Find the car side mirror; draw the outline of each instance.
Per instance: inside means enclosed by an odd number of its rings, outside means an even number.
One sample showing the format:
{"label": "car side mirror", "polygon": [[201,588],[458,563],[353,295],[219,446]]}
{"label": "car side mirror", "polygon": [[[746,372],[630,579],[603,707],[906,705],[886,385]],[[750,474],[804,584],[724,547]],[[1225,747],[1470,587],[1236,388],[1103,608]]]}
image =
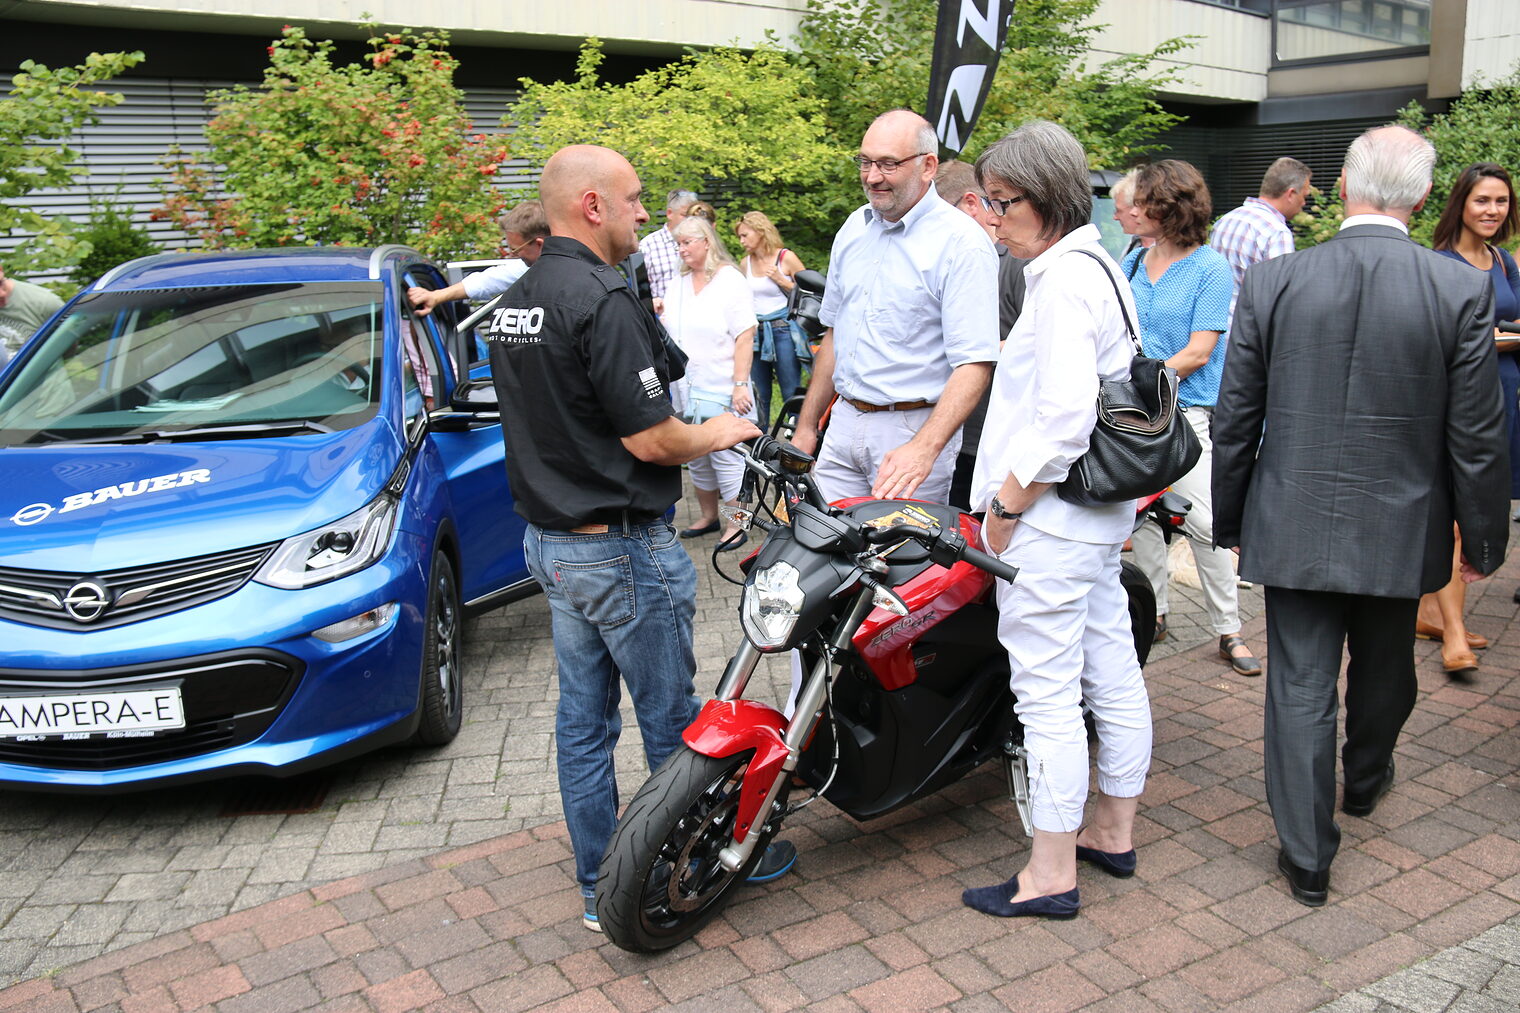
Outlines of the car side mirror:
{"label": "car side mirror", "polygon": [[456,410],[472,412],[496,412],[499,408],[498,396],[491,379],[466,379],[455,388],[450,397],[450,406]]}

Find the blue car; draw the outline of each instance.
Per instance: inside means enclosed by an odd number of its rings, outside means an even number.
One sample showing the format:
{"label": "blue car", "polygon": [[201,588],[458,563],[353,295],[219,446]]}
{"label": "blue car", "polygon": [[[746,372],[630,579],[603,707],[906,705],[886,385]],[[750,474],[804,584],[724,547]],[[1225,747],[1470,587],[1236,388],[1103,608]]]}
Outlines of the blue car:
{"label": "blue car", "polygon": [[437,746],[453,739],[462,722],[461,635],[464,617],[536,592],[521,553],[523,523],[512,509],[488,369],[471,337],[454,334],[456,303],[420,319],[410,310],[405,290],[446,284],[438,269],[412,249],[389,246],[153,256],[117,268],[71,301],[0,372],[0,789],[114,791],[237,774],[289,775],[402,740]]}

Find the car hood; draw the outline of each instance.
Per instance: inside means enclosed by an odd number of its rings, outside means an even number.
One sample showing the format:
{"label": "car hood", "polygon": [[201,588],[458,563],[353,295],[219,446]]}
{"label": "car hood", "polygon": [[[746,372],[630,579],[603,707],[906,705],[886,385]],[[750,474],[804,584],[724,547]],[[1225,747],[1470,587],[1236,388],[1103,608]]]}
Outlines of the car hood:
{"label": "car hood", "polygon": [[305,434],[273,438],[132,446],[75,446],[0,448],[0,563],[9,567],[68,572],[97,572],[278,541],[349,514],[377,494],[397,466],[402,453],[400,441],[382,416],[360,427],[333,434]]}

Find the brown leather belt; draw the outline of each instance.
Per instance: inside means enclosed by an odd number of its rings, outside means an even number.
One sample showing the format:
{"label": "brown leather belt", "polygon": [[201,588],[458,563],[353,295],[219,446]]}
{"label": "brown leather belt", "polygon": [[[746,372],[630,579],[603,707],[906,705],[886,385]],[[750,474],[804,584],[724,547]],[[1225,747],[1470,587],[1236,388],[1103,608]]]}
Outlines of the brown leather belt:
{"label": "brown leather belt", "polygon": [[571,533],[594,534],[603,534],[609,531],[609,525],[605,524],[587,524],[569,529]]}
{"label": "brown leather belt", "polygon": [[842,399],[862,413],[871,413],[895,411],[907,411],[925,408],[932,408],[934,403],[922,399],[908,402],[901,402],[885,405],[877,405],[849,398]]}

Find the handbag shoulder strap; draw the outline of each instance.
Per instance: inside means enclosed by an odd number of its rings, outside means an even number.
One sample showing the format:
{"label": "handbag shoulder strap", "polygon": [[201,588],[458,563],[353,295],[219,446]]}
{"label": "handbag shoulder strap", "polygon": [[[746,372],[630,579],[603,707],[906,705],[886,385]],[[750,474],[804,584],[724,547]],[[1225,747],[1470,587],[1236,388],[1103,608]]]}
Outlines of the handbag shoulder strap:
{"label": "handbag shoulder strap", "polygon": [[1078,248],[1074,251],[1089,257],[1099,264],[1112,286],[1127,329],[1128,335],[1138,355],[1141,351],[1141,344],[1135,327],[1130,317],[1115,278],[1102,257],[1087,249]]}

